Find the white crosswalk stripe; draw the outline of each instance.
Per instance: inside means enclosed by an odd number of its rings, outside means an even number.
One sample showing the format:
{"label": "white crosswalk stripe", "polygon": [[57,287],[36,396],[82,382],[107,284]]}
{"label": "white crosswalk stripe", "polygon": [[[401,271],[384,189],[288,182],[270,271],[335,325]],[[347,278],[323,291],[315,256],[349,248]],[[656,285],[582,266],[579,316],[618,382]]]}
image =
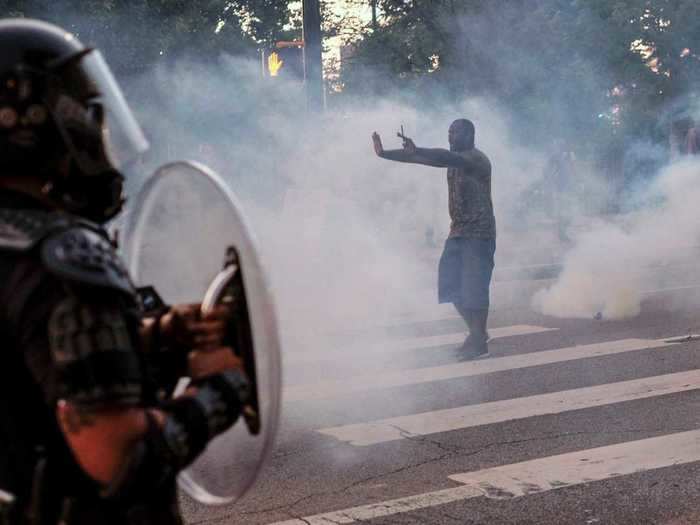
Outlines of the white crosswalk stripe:
{"label": "white crosswalk stripe", "polygon": [[[410,496],[373,502],[343,509],[277,522],[271,525],[325,525],[362,522],[475,498],[510,499],[658,469],[700,461],[700,429],[521,461],[486,469],[452,474],[447,478],[460,486],[437,490],[427,486],[425,492]],[[393,443],[416,437],[448,432],[458,433],[477,427],[595,408],[633,401],[642,401],[683,392],[700,391],[700,368],[683,371],[494,401],[337,426],[312,428],[316,433],[351,447],[389,446]],[[674,339],[670,337],[658,340],[629,338],[525,353],[495,358],[414,369],[388,371],[285,387],[284,401],[298,403],[348,397],[365,392],[381,395],[383,389],[431,384],[431,396],[440,400],[440,388],[452,388],[462,380],[516,369],[526,378],[530,368],[577,363],[571,366],[598,367],[607,355],[631,361],[643,351],[646,359],[659,356],[670,348],[692,341],[692,336]],[[447,334],[377,343],[365,347],[367,351],[386,352],[427,349],[461,342],[466,334]],[[508,337],[551,332],[556,329],[530,325],[516,325],[492,330],[492,337]],[[445,478],[436,481],[444,486]]]}
{"label": "white crosswalk stripe", "polygon": [[[320,361],[326,359],[331,359],[341,352],[346,355],[356,352],[364,354],[383,354],[407,351],[424,350],[446,345],[455,345],[463,343],[469,332],[459,332],[450,334],[408,338],[395,338],[383,341],[342,347],[342,350],[336,349],[331,341],[325,343],[325,348],[319,351],[299,352],[288,356],[292,362],[297,363]],[[529,325],[513,325],[500,327],[489,330],[489,336],[493,339],[550,332],[558,329]]]}
{"label": "white crosswalk stripe", "polygon": [[355,523],[478,497],[508,499],[657,469],[677,465],[700,461],[700,430],[689,431],[553,456],[488,469],[449,476],[451,480],[464,484],[463,486],[424,493],[418,495],[370,504],[303,518],[277,522],[271,525],[322,525]]}
{"label": "white crosswalk stripe", "polygon": [[[451,344],[461,344],[468,335],[468,332],[432,336],[418,337],[407,340],[392,341],[391,343],[381,343],[370,346],[370,350],[390,352],[418,350],[433,348],[439,346]],[[500,327],[489,330],[489,334],[492,339],[542,333],[558,330],[556,329],[530,325],[513,325],[511,326]]]}
{"label": "white crosswalk stripe", "polygon": [[673,344],[662,341],[635,339],[625,339],[593,344],[576,346],[491,359],[424,368],[391,372],[354,377],[348,379],[290,386],[284,389],[284,398],[286,402],[298,401],[321,400],[360,392],[474,376],[563,362],[652,349],[661,349]]}
{"label": "white crosswalk stripe", "polygon": [[392,418],[379,421],[321,429],[317,431],[356,446],[366,446],[401,439],[539,416],[555,414],[675,393],[700,389],[700,370],[657,376],[590,387],[486,403]]}

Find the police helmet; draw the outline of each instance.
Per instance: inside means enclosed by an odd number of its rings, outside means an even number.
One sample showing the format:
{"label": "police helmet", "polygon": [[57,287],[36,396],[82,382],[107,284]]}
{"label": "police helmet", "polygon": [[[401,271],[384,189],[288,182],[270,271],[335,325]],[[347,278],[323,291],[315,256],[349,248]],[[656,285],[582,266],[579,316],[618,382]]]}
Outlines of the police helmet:
{"label": "police helmet", "polygon": [[84,46],[75,36],[51,24],[29,19],[7,19],[0,22],[0,182],[3,175],[36,175],[47,181],[42,192],[60,208],[102,223],[118,213],[123,203],[121,171],[125,164],[147,149],[148,144],[107,65],[98,51]]}

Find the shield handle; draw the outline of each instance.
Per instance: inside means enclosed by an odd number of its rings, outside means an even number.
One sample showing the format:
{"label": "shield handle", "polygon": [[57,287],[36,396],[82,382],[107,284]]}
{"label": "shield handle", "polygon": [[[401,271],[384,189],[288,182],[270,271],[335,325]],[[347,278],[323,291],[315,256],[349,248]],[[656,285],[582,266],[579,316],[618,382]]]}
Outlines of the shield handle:
{"label": "shield handle", "polygon": [[251,435],[258,435],[261,430],[261,420],[258,399],[258,394],[254,347],[246,297],[238,255],[234,247],[230,246],[226,250],[225,260],[223,268],[212,281],[206,292],[201,305],[201,312],[204,316],[220,304],[229,304],[232,308],[230,326],[224,342],[232,347],[236,355],[242,359],[246,375],[252,383],[253,394],[250,402],[243,407],[242,416]]}

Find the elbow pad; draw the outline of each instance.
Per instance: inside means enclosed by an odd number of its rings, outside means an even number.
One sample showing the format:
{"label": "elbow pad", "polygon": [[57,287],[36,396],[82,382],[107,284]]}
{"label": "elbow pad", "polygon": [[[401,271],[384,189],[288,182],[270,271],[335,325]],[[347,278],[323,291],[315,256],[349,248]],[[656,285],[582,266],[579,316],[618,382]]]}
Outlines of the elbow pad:
{"label": "elbow pad", "polygon": [[101,492],[102,497],[113,500],[134,501],[172,482],[180,471],[192,463],[205,448],[209,441],[226,430],[237,421],[251,394],[251,385],[240,370],[230,370],[210,377],[198,383],[198,390],[195,396],[176,399],[161,408],[168,414],[164,424],[160,427],[151,413],[147,412],[148,432],[136,445],[126,464],[114,481]]}

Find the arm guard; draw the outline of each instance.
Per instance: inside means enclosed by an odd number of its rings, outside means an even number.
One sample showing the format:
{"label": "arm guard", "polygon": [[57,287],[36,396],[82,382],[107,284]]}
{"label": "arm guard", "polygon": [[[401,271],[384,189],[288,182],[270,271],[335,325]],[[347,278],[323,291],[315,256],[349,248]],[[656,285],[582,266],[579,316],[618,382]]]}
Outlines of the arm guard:
{"label": "arm guard", "polygon": [[103,230],[80,224],[53,231],[40,241],[39,250],[43,267],[63,288],[64,296],[54,307],[48,320],[48,340],[55,380],[52,397],[67,399],[84,407],[127,405],[133,406],[141,404],[150,393],[146,383],[139,339],[140,313],[135,289],[123,264]]}
{"label": "arm guard", "polygon": [[144,395],[142,366],[136,350],[132,325],[136,323],[136,319],[130,320],[126,311],[116,301],[86,303],[75,297],[69,297],[58,304],[50,317],[48,330],[49,342],[55,375],[55,387],[51,397],[67,399],[86,408],[91,407],[123,405],[135,406],[141,403]]}
{"label": "arm guard", "polygon": [[167,417],[162,429],[156,422],[152,414],[147,413],[149,424],[148,432],[135,446],[131,456],[120,473],[112,483],[102,491],[102,496],[109,500],[132,501],[173,480],[179,471],[190,465],[204,449],[209,441],[235,423],[251,394],[250,384],[239,370],[232,370],[206,378],[198,384],[198,393],[193,397],[180,398],[163,407]]}

